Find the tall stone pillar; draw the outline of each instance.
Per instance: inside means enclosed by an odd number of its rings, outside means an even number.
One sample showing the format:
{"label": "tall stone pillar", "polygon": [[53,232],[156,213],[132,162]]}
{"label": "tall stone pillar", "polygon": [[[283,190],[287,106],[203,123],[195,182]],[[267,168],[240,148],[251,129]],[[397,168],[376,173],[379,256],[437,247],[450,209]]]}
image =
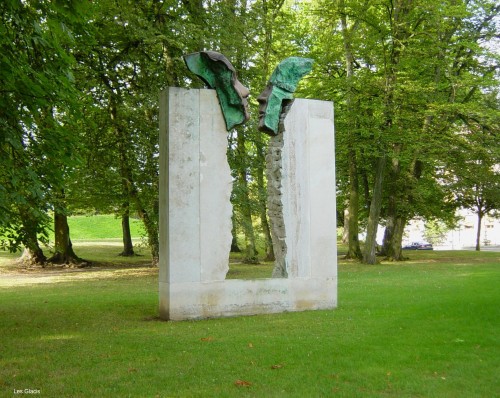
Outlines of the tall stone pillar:
{"label": "tall stone pillar", "polygon": [[232,180],[226,154],[227,148],[227,133],[224,120],[217,99],[215,90],[190,90],[171,87],[162,92],[160,98],[160,207],[159,222],[160,244],[160,311],[162,317],[169,318],[172,284],[192,283],[224,280],[228,269],[231,240],[231,216],[232,210],[230,199],[232,188]]}

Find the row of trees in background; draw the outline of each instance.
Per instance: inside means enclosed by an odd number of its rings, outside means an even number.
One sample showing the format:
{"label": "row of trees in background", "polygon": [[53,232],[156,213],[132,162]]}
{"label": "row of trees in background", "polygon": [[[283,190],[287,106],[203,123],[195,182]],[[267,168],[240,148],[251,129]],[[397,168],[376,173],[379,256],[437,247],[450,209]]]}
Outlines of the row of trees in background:
{"label": "row of trees in background", "polygon": [[[337,130],[345,133],[338,135],[337,153],[342,166],[338,168],[339,189],[345,196],[345,222],[349,246],[348,257],[359,258],[368,263],[375,262],[376,233],[378,224],[382,221],[386,227],[381,251],[387,258],[402,260],[401,244],[404,228],[409,220],[415,216],[451,221],[456,205],[472,206],[471,192],[489,204],[490,210],[499,206],[499,172],[493,168],[499,159],[499,138],[498,51],[489,51],[486,45],[499,36],[498,25],[499,4],[491,1],[449,1],[432,3],[424,1],[354,1],[340,0],[333,3],[328,1],[318,2],[317,35],[323,35],[313,57],[321,61],[321,77],[314,80],[319,86],[315,93],[317,97],[327,88],[337,93]],[[357,239],[360,220],[366,219],[367,237],[362,253]],[[481,178],[471,164],[480,165],[482,172]],[[484,212],[487,206],[484,202],[476,211]],[[474,180],[466,181],[464,173]]]}
{"label": "row of trees in background", "polygon": [[[377,226],[381,223],[387,226],[381,252],[388,258],[400,261],[404,225],[415,216],[451,222],[457,205],[474,208],[480,216],[499,208],[499,137],[498,48],[493,46],[498,36],[498,4],[489,0],[450,0],[432,3],[424,0],[167,0],[67,2],[5,0],[1,5],[0,104],[0,235],[3,245],[13,250],[23,246],[34,262],[46,261],[43,249],[53,227],[55,243],[52,261],[79,260],[72,249],[66,216],[76,212],[115,212],[122,220],[124,242],[123,255],[134,254],[128,219],[133,215],[141,217],[154,260],[158,260],[158,91],[168,86],[203,87],[197,78],[188,73],[181,55],[209,48],[227,55],[251,92],[252,120],[228,134],[228,158],[233,174],[233,249],[242,249],[247,262],[257,262],[257,240],[262,239],[266,259],[273,259],[266,205],[265,155],[267,138],[256,129],[257,99],[276,64],[289,55],[313,57],[315,69],[302,83],[297,96],[334,100],[336,117],[337,205],[349,248],[347,256],[374,264]],[[363,251],[358,239],[360,228],[368,229]]]}

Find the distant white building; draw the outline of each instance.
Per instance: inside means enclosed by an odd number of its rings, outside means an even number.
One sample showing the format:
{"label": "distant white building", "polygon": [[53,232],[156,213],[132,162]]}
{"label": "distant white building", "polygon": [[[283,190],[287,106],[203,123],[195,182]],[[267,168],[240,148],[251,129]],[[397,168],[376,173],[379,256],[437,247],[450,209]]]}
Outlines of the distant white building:
{"label": "distant white building", "polygon": [[[434,249],[445,250],[459,250],[461,249],[475,247],[476,243],[477,227],[478,220],[477,215],[467,210],[459,210],[458,214],[461,218],[456,229],[450,230],[446,232],[444,237],[439,244],[434,244]],[[500,245],[500,219],[487,216],[485,216],[482,221],[480,239],[480,243],[481,247],[494,246]],[[404,234],[403,245],[413,242],[426,241],[424,236],[425,224],[423,220],[419,219],[411,220],[406,228]]]}

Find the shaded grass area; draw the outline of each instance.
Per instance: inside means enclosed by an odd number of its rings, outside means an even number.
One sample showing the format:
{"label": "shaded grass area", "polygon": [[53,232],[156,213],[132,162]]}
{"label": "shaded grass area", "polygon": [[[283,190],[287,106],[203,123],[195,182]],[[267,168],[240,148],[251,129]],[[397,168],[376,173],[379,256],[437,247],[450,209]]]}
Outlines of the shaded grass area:
{"label": "shaded grass area", "polygon": [[[114,267],[122,267],[147,266],[151,265],[151,253],[148,247],[136,241],[134,248],[135,256],[127,257],[120,256],[122,249],[121,239],[102,239],[98,241],[78,240],[73,242],[73,247],[77,255],[86,260],[91,262],[94,269]],[[230,260],[232,265],[227,275],[227,279],[246,279],[267,278],[271,277],[273,264],[269,262],[263,262],[257,265],[247,264],[240,264],[242,258],[232,255]],[[0,273],[8,271],[25,270],[30,268],[25,265],[16,263],[16,259],[20,257],[21,253],[11,253],[0,250]],[[49,271],[53,269],[60,269],[60,266],[56,266],[48,265],[43,271]],[[41,267],[31,267],[32,271]]]}
{"label": "shaded grass area", "polygon": [[[93,241],[77,241],[73,242],[73,247],[76,254],[80,257],[90,262],[93,269],[106,268],[145,266],[151,266],[151,253],[149,249],[141,244],[135,245],[134,250],[135,256],[128,257],[120,256],[122,249],[121,241],[114,239],[104,239],[97,242]],[[0,273],[21,271],[22,272],[30,271],[35,272],[47,272],[60,270],[65,266],[48,264],[43,270],[40,266],[32,266],[16,262],[21,257],[21,253],[11,253],[0,250]],[[47,249],[43,249],[47,255],[51,252]]]}
{"label": "shaded grass area", "polygon": [[135,256],[127,257],[119,256],[123,249],[123,246],[121,240],[106,239],[108,240],[99,240],[99,242],[85,241],[77,241],[73,244],[75,252],[81,257],[90,261],[97,266],[122,266],[140,264],[151,264],[151,252],[148,247],[135,241],[134,246],[134,250]]}
{"label": "shaded grass area", "polygon": [[264,263],[252,265],[254,264],[234,263],[230,264],[230,268],[226,276],[226,279],[254,279],[271,278],[274,264],[269,262],[262,262]]}
{"label": "shaded grass area", "polygon": [[[143,238],[145,234],[141,220],[130,218],[131,233],[134,245],[134,252],[139,256],[129,257],[118,256],[123,250],[121,223],[122,220],[113,215],[92,215],[90,216],[80,215],[68,217],[68,220],[73,248],[77,256],[87,261],[92,262],[94,266],[122,266],[131,265],[137,263],[151,263],[151,253]],[[12,270],[20,267],[11,260],[21,257],[21,252],[11,253],[4,250],[0,250],[0,274],[3,267]],[[49,257],[53,254],[53,236],[51,235],[52,240],[48,246],[41,246],[46,256]]]}
{"label": "shaded grass area", "polygon": [[[148,269],[131,274],[118,270],[101,278],[60,283],[0,289],[0,396],[13,396],[13,389],[39,389],[45,397],[128,397],[311,397],[330,396],[353,397],[498,397],[500,302],[500,259],[497,253],[454,252],[412,253],[412,260],[404,264],[385,264],[374,266],[344,263],[339,266],[339,306],[336,310],[303,312],[187,322],[163,322],[157,320],[157,270]],[[258,271],[260,266],[245,266],[244,272]],[[231,265],[232,273],[244,265]]]}

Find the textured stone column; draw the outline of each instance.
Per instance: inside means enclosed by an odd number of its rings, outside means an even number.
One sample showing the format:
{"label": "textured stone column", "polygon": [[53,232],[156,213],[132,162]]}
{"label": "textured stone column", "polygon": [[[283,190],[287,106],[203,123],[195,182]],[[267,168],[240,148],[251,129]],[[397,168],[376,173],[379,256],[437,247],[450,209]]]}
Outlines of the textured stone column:
{"label": "textured stone column", "polygon": [[267,196],[268,215],[269,215],[275,263],[272,275],[275,278],[282,278],[288,276],[286,264],[286,252],[287,254],[285,224],[283,216],[282,179],[283,163],[282,159],[283,147],[283,132],[279,131],[275,136],[271,136],[268,143],[268,148],[266,156]]}
{"label": "textured stone column", "polygon": [[163,317],[168,318],[171,289],[172,284],[224,280],[228,269],[229,255],[231,240],[231,217],[232,209],[230,201],[232,186],[232,180],[226,154],[227,148],[227,133],[216,95],[215,90],[189,90],[178,88],[169,88],[161,93],[160,102],[160,211],[159,219],[160,245],[160,308]]}

